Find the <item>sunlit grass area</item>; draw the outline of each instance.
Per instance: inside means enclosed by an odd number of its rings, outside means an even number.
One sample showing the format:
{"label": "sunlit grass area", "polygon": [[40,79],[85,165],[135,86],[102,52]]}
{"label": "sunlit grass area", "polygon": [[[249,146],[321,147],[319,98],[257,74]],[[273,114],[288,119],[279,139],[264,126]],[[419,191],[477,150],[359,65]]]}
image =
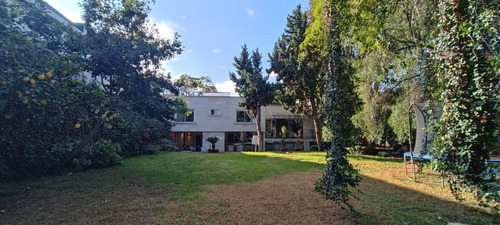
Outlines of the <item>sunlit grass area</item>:
{"label": "sunlit grass area", "polygon": [[[120,165],[107,169],[47,178],[14,182],[0,185],[0,209],[6,209],[5,213],[0,215],[0,224],[52,223],[140,223],[164,223],[159,221],[174,221],[178,223],[206,223],[207,218],[200,214],[199,208],[207,205],[220,214],[209,214],[210,221],[215,221],[230,214],[227,204],[211,203],[209,189],[215,185],[231,185],[276,179],[286,174],[310,173],[314,177],[304,190],[313,190],[314,181],[320,178],[326,162],[324,152],[268,153],[253,152],[212,154],[193,152],[164,152],[159,154],[127,159]],[[358,168],[363,178],[359,191],[352,191],[360,200],[351,200],[358,213],[353,215],[353,223],[371,224],[445,224],[450,221],[471,224],[494,224],[499,222],[495,216],[486,213],[473,202],[458,202],[453,199],[448,188],[441,188],[438,174],[431,174],[428,168],[424,168],[423,173],[417,175],[417,183],[404,176],[402,159],[352,155],[348,159]]]}

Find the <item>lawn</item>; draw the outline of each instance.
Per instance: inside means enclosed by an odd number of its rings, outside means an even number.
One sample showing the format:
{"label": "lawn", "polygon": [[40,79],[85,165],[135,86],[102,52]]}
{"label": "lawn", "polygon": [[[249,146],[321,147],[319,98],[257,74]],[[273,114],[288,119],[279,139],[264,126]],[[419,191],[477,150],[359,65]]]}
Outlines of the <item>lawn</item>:
{"label": "lawn", "polygon": [[19,181],[0,185],[0,210],[6,210],[0,216],[0,224],[169,224],[238,223],[242,224],[261,223],[337,223],[360,224],[445,224],[450,221],[468,224],[499,224],[498,219],[479,208],[472,202],[456,202],[446,188],[440,188],[438,176],[425,170],[416,183],[405,178],[401,159],[361,156],[350,156],[351,162],[357,166],[363,177],[360,192],[354,191],[359,200],[353,199],[352,203],[358,212],[354,214],[346,211],[313,191],[314,182],[320,177],[325,164],[324,153],[226,153],[216,154],[181,152],[164,152],[159,154],[127,159],[120,165],[112,168],[38,179]]}

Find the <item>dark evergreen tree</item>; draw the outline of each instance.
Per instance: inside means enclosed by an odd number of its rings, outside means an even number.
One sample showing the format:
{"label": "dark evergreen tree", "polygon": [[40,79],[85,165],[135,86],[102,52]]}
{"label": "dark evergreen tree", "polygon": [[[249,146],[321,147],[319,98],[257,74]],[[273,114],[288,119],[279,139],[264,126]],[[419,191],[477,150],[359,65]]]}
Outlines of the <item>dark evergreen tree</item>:
{"label": "dark evergreen tree", "polygon": [[231,72],[229,75],[231,80],[235,83],[235,90],[243,100],[238,104],[247,110],[255,119],[259,144],[258,147],[259,151],[263,151],[263,137],[261,125],[261,107],[271,104],[273,100],[274,88],[268,81],[269,76],[263,76],[262,72],[261,59],[262,57],[258,50],[253,51],[251,57],[248,51],[246,45],[243,45],[240,57],[234,57],[234,65],[236,69],[236,73]]}
{"label": "dark evergreen tree", "polygon": [[313,119],[316,141],[318,145],[318,149],[322,150],[322,131],[323,119],[321,113],[325,90],[323,79],[323,74],[320,69],[321,60],[318,56],[316,49],[302,45],[306,37],[306,29],[308,25],[308,19],[306,13],[301,11],[301,7],[299,4],[297,7],[287,19],[287,28],[282,36],[275,45],[273,53],[269,55],[271,66],[267,73],[273,72],[277,74],[278,87],[278,98],[285,108],[293,112],[309,116]]}

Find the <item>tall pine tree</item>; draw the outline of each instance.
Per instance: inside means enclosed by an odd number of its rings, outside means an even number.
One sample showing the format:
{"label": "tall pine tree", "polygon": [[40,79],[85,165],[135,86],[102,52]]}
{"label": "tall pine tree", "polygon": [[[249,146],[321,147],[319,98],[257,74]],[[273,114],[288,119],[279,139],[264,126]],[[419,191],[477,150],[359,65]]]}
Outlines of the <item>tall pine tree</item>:
{"label": "tall pine tree", "polygon": [[239,58],[234,57],[234,65],[236,69],[236,73],[231,72],[229,76],[231,80],[235,83],[235,89],[236,91],[242,99],[240,106],[245,108],[255,119],[259,145],[258,146],[258,151],[263,151],[263,137],[261,125],[261,107],[272,103],[274,90],[273,85],[268,82],[269,76],[263,76],[262,71],[261,60],[262,56],[257,49],[253,51],[251,57],[248,51],[246,45],[242,46],[242,51]]}
{"label": "tall pine tree", "polygon": [[282,36],[275,45],[273,53],[269,55],[271,67],[268,72],[273,72],[277,74],[278,87],[278,98],[285,108],[292,112],[310,116],[313,120],[316,141],[320,150],[322,149],[322,130],[323,120],[321,112],[325,91],[323,76],[320,69],[321,60],[315,48],[310,48],[302,44],[306,38],[306,31],[308,24],[308,19],[306,13],[301,11],[301,7],[299,4],[297,7],[287,19],[287,28]]}

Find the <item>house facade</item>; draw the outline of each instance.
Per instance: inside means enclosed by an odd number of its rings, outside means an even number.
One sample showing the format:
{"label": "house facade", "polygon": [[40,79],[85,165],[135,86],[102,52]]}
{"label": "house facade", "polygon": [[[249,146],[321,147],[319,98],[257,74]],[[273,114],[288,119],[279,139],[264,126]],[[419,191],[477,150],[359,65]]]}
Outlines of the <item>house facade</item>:
{"label": "house facade", "polygon": [[[189,96],[185,97],[189,109],[188,113],[177,113],[175,125],[172,129],[171,137],[175,140],[179,148],[189,149],[194,148],[198,150],[203,147],[210,148],[210,143],[204,140],[208,137],[214,136],[219,137],[220,141],[216,144],[216,148],[220,151],[232,151],[253,150],[252,138],[256,133],[256,125],[254,120],[247,114],[243,108],[238,105],[242,98],[216,93],[215,94],[207,93],[202,96]],[[261,125],[264,136],[264,144],[263,149],[267,151],[296,150],[303,150],[308,151],[311,144],[315,144],[313,123],[311,118],[301,116],[290,112],[286,110],[280,105],[269,105],[261,108],[262,119],[261,120]]]}

